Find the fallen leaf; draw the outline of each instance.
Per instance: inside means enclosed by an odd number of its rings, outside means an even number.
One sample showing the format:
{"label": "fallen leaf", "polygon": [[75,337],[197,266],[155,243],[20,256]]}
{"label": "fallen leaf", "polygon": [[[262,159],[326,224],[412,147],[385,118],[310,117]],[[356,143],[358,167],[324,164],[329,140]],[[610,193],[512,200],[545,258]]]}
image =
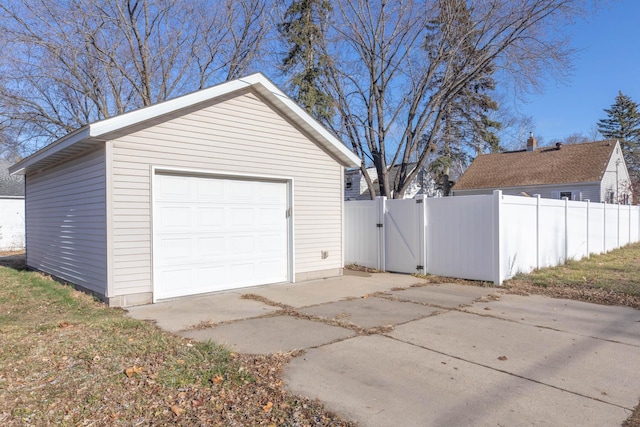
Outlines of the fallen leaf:
{"label": "fallen leaf", "polygon": [[491,308],[489,307],[485,307],[484,310],[491,310]]}
{"label": "fallen leaf", "polygon": [[66,328],[70,326],[68,322],[62,322],[58,324],[59,328]]}
{"label": "fallen leaf", "polygon": [[171,407],[171,411],[177,416],[180,416],[184,411],[185,410],[176,405],[172,405]]}
{"label": "fallen leaf", "polygon": [[270,400],[267,404],[262,407],[262,408],[264,411],[265,412],[270,412],[273,406],[273,404]]}
{"label": "fallen leaf", "polygon": [[135,366],[131,367],[125,369],[125,373],[129,378],[136,374],[140,374],[143,372],[143,368],[142,367],[138,367],[134,365]]}
{"label": "fallen leaf", "polygon": [[197,408],[203,405],[203,402],[199,400],[193,400],[192,402],[192,406],[195,408]]}
{"label": "fallen leaf", "polygon": [[213,383],[217,385],[218,384],[224,381],[224,378],[219,374],[215,376],[214,376],[212,380]]}
{"label": "fallen leaf", "polygon": [[497,359],[501,361],[506,361],[508,358],[507,357],[503,355],[503,356],[498,357]]}
{"label": "fallen leaf", "polygon": [[186,392],[179,392],[177,396],[180,399],[184,399],[185,396],[186,398]]}
{"label": "fallen leaf", "polygon": [[183,359],[179,359],[175,362],[180,365],[186,364],[185,363],[185,361]]}

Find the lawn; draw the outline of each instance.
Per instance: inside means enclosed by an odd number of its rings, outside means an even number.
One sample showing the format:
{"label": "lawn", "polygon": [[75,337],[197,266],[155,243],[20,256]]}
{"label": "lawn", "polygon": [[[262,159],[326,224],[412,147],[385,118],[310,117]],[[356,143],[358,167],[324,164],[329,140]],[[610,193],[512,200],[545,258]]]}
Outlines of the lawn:
{"label": "lawn", "polygon": [[571,260],[561,266],[536,270],[528,274],[521,274],[508,281],[504,285],[516,292],[540,293],[552,296],[575,299],[604,304],[624,305],[640,309],[640,243],[635,243],[605,254],[597,255],[579,261]]}
{"label": "lawn", "polygon": [[[86,295],[36,272],[23,271],[21,258],[0,258],[0,314],[0,425],[210,425],[233,426],[259,425],[270,426],[347,426],[352,425],[326,411],[319,403],[291,395],[284,389],[279,377],[281,368],[293,355],[287,354],[260,356],[237,355],[217,344],[193,342],[167,333],[148,323],[130,319],[123,310],[110,308]],[[640,308],[640,244],[634,244],[609,253],[518,276],[504,284],[507,289],[519,293],[536,293],[608,304],[618,304]],[[640,405],[627,422],[626,426],[640,426]]]}
{"label": "lawn", "polygon": [[38,273],[19,270],[20,261],[8,265],[6,257],[0,271],[0,425],[222,425],[226,426],[265,425],[322,425],[345,426],[350,424],[325,411],[321,405],[289,394],[279,379],[280,368],[292,355],[249,356],[238,355],[217,344],[192,342],[167,333],[151,324],[127,318],[123,310],[110,308],[86,295]]}

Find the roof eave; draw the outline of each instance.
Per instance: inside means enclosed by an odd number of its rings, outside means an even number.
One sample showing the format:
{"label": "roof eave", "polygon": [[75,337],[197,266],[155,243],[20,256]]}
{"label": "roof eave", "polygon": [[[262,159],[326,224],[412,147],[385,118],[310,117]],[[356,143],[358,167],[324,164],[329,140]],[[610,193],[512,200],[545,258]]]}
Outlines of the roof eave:
{"label": "roof eave", "polygon": [[224,83],[170,100],[99,121],[85,126],[56,141],[14,165],[9,169],[11,174],[24,174],[27,168],[40,162],[52,155],[83,141],[91,139],[100,140],[108,134],[203,102],[247,88],[252,87],[267,99],[275,104],[286,115],[314,138],[345,167],[356,167],[360,165],[360,159],[352,152],[337,138],[313,118],[280,90],[265,76],[261,73],[256,73],[246,77]]}
{"label": "roof eave", "polygon": [[27,168],[45,159],[50,156],[63,150],[73,145],[90,137],[90,125],[87,125],[57,140],[28,157],[9,167],[9,173],[12,175],[24,175]]}
{"label": "roof eave", "polygon": [[338,159],[343,166],[348,167],[360,167],[361,159],[350,150],[334,135],[305,111],[301,107],[285,94],[280,89],[261,73],[257,73],[249,76],[243,80],[251,83],[259,93],[274,103],[284,112],[291,111],[293,114],[292,120],[317,140],[322,141],[326,141],[325,148]]}

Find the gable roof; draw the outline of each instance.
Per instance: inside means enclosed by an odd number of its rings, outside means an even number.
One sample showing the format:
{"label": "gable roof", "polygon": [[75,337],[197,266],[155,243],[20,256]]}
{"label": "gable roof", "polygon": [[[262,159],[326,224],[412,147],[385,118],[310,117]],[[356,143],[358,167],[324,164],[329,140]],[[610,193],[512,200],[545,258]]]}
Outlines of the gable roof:
{"label": "gable roof", "polygon": [[610,159],[618,143],[615,139],[596,142],[548,147],[539,148],[533,151],[518,151],[481,155],[476,158],[454,186],[452,190],[459,190],[489,188],[499,188],[589,182],[601,182]]}
{"label": "gable roof", "polygon": [[9,173],[10,162],[4,160],[0,160],[0,198],[24,198],[25,193],[24,186],[24,176],[11,176]]}
{"label": "gable roof", "polygon": [[336,137],[313,118],[260,72],[214,86],[169,100],[89,124],[61,138],[14,165],[10,169],[11,174],[24,174],[30,169],[42,168],[74,155],[109,139],[109,135],[113,135],[119,132],[126,133],[128,128],[146,123],[160,122],[166,116],[211,100],[251,88],[307,134],[344,166],[354,167],[360,164],[360,159]]}

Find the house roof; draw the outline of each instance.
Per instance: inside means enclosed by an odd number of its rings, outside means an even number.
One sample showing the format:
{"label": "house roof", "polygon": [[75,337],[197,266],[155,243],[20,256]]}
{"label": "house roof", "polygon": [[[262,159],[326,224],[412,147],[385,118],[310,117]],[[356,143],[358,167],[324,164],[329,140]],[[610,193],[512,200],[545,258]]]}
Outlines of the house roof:
{"label": "house roof", "polygon": [[564,145],[539,148],[533,151],[522,150],[518,151],[480,155],[476,158],[454,186],[453,190],[462,190],[488,188],[500,188],[590,182],[600,182],[605,174],[606,168],[614,150],[618,144],[615,139],[595,142],[570,145]]}
{"label": "house roof", "polygon": [[336,137],[313,118],[261,73],[256,73],[243,78],[230,81],[166,101],[89,124],[61,138],[14,165],[10,169],[11,174],[24,174],[31,169],[40,169],[81,152],[108,139],[115,134],[123,133],[137,125],[162,121],[166,116],[211,100],[250,88],[254,90],[311,137],[340,163],[348,167],[356,167],[361,160]]}
{"label": "house roof", "polygon": [[25,191],[24,188],[24,176],[10,176],[8,169],[11,163],[4,160],[0,160],[0,198],[24,198]]}

